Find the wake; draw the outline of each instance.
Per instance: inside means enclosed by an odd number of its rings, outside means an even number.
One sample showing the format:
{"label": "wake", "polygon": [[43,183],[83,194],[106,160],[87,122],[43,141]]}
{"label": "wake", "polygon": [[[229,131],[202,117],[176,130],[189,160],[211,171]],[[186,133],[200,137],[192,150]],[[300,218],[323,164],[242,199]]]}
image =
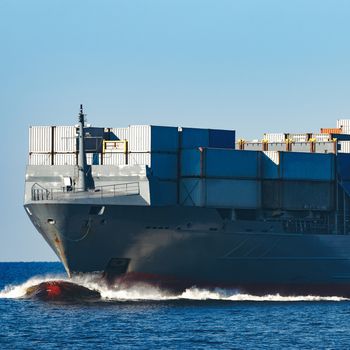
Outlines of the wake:
{"label": "wake", "polygon": [[32,286],[45,282],[58,280],[71,282],[99,292],[103,301],[167,301],[182,300],[205,301],[211,300],[216,301],[228,301],[239,302],[243,301],[264,302],[304,302],[331,301],[336,302],[350,300],[348,298],[333,296],[315,296],[311,295],[301,296],[282,296],[278,294],[261,296],[247,294],[243,294],[236,290],[222,289],[217,289],[211,290],[194,287],[189,288],[180,294],[174,294],[146,284],[135,284],[127,287],[119,285],[112,286],[108,285],[101,279],[92,275],[76,276],[70,279],[69,278],[56,275],[34,276],[22,284],[16,285],[7,285],[4,289],[0,291],[0,298],[5,299],[20,299],[25,297],[27,289]]}

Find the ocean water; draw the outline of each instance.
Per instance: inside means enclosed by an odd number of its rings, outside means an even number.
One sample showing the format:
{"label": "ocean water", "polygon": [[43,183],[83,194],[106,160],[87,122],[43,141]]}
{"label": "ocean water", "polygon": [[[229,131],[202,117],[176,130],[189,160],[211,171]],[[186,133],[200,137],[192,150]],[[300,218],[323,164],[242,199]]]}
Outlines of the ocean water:
{"label": "ocean water", "polygon": [[126,289],[111,289],[92,276],[86,276],[74,279],[76,283],[99,290],[102,296],[101,301],[87,302],[52,302],[22,298],[27,287],[50,279],[66,279],[62,265],[58,263],[0,263],[0,349],[208,349],[350,349],[350,300],[336,297],[319,297],[315,296],[293,297],[283,297],[276,295],[257,297],[246,295],[230,290],[201,290],[193,287],[178,295],[172,295],[152,287],[143,285],[130,286]]}

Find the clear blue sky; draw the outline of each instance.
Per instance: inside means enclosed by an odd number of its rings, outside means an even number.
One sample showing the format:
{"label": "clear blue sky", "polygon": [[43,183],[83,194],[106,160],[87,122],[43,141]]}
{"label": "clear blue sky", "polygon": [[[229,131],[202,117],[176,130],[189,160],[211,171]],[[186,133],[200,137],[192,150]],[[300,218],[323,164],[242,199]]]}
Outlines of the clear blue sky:
{"label": "clear blue sky", "polygon": [[97,126],[125,126],[131,124],[156,124],[238,129],[238,135],[247,138],[260,138],[264,131],[308,131],[334,126],[337,118],[350,117],[350,1],[276,0],[253,1],[247,0],[115,0],[111,1],[65,0],[0,0],[0,107],[2,151],[1,161],[0,261],[37,260],[54,260],[55,256],[29,222],[22,207],[25,169],[28,149],[28,125],[75,124],[79,105],[84,102],[89,122]]}

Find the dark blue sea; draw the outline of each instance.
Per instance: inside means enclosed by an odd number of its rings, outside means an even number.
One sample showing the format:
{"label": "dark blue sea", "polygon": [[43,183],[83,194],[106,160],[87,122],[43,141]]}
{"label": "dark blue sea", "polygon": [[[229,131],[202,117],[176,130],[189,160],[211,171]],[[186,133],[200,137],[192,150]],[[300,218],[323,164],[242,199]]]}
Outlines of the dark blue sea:
{"label": "dark blue sea", "polygon": [[28,299],[23,297],[27,287],[46,280],[66,278],[62,265],[58,263],[0,263],[0,349],[208,349],[350,349],[350,301],[334,297],[323,298],[307,296],[303,297],[283,297],[277,296],[256,297],[227,290],[201,290],[194,287],[179,295],[170,295],[163,291],[144,285],[130,286],[126,288],[112,289],[99,282],[94,276],[86,276],[75,279],[76,283],[100,290],[102,297],[101,301],[54,302]]}

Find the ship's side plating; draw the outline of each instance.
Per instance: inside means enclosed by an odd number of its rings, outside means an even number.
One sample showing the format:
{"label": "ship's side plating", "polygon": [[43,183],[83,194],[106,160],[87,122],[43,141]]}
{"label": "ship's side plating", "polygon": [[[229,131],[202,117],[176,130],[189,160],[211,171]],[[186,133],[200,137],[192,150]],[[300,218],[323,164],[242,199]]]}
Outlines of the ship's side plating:
{"label": "ship's side plating", "polygon": [[350,237],[346,235],[304,233],[286,233],[280,223],[262,222],[246,220],[225,220],[216,209],[200,208],[135,206],[125,205],[99,205],[52,203],[48,205],[42,204],[26,204],[31,213],[31,219],[57,252],[70,273],[107,271],[111,263],[117,263],[117,272],[129,274],[131,278],[159,283],[172,287],[197,285],[238,287],[249,290],[268,290],[281,287],[319,292],[324,289],[335,292],[341,287],[350,282]]}

